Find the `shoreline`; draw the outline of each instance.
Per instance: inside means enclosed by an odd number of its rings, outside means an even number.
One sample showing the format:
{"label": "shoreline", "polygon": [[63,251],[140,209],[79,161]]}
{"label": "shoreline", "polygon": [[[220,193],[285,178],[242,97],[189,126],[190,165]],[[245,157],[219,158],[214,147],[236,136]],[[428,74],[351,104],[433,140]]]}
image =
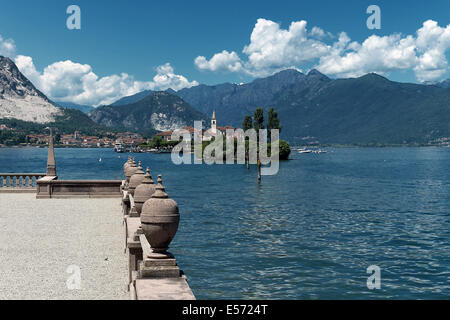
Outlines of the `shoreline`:
{"label": "shoreline", "polygon": [[[406,145],[402,144],[393,144],[375,145],[371,145],[337,144],[326,144],[322,145],[307,146],[303,145],[292,145],[291,148],[309,148],[315,149],[318,148],[420,148],[432,147],[445,148],[450,148],[450,145],[440,145],[418,144],[410,144]],[[63,149],[114,149],[114,147],[104,147],[82,146],[73,146],[55,145],[54,148]],[[27,146],[20,145],[16,145],[8,146],[0,145],[0,149],[15,148],[13,149],[40,148],[48,148],[48,145],[25,145]],[[126,153],[134,153],[132,152],[123,152]]]}

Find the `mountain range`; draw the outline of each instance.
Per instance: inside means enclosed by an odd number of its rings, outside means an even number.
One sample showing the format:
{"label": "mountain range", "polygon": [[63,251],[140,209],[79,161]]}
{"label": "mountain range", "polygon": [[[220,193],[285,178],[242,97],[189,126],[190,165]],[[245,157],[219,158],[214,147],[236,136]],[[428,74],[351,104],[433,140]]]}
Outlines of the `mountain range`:
{"label": "mountain range", "polygon": [[89,117],[97,123],[109,127],[121,127],[129,130],[141,132],[151,129],[162,131],[175,129],[189,125],[193,125],[194,120],[206,120],[206,116],[193,108],[179,97],[164,91],[151,92],[151,93],[134,103],[123,105],[118,105],[102,106],[97,108],[89,113]]}
{"label": "mountain range", "polygon": [[[195,120],[205,120],[206,116],[190,106],[179,97],[166,92],[154,92],[148,91],[117,101],[114,106],[102,106],[97,108],[68,102],[54,102],[49,99],[32,84],[19,70],[11,59],[0,56],[0,118],[3,124],[19,128],[23,131],[31,130],[35,132],[41,131],[47,126],[58,128],[60,133],[71,133],[77,130],[92,134],[109,131],[121,131],[130,130],[140,132],[146,132],[150,135],[158,131],[173,129],[190,124]],[[121,104],[126,104],[123,108]]]}
{"label": "mountain range", "polygon": [[[396,144],[425,143],[443,137],[450,137],[450,79],[433,85],[415,84],[394,82],[374,73],[355,78],[343,79],[331,79],[316,70],[312,70],[306,74],[292,69],[282,71],[267,78],[257,79],[250,83],[243,85],[227,83],[212,86],[201,85],[176,91],[169,89],[170,93],[178,96],[200,112],[210,115],[215,111],[218,125],[240,127],[245,116],[252,115],[257,107],[267,108],[274,107],[277,111],[283,127],[281,137],[295,143],[354,144]],[[141,93],[127,98],[131,100],[143,97]]]}
{"label": "mountain range", "polygon": [[131,104],[135,103],[141,100],[151,94],[153,92],[150,90],[145,90],[136,94],[129,96],[124,97],[118,100],[111,104],[111,106],[119,106]]}
{"label": "mountain range", "polygon": [[93,106],[83,105],[78,104],[69,102],[58,102],[54,104],[56,104],[61,107],[68,109],[71,109],[78,110],[86,114],[95,109]]}
{"label": "mountain range", "polygon": [[[167,130],[186,125],[193,125],[193,120],[207,120],[215,110],[218,125],[240,127],[245,116],[252,115],[256,107],[268,108],[273,107],[277,110],[282,126],[282,138],[294,143],[355,144],[396,144],[425,143],[444,137],[450,137],[450,80],[434,84],[416,84],[395,82],[374,73],[355,78],[343,79],[331,79],[314,69],[305,74],[295,70],[285,70],[266,78],[258,79],[246,84],[201,85],[176,91],[171,89],[164,91],[145,91],[119,100],[109,106],[102,106],[91,110],[89,106],[52,102],[27,79],[9,58],[0,57],[0,118],[18,119],[35,123],[51,123],[70,128],[109,128],[142,132]],[[89,117],[80,111],[89,112]]]}

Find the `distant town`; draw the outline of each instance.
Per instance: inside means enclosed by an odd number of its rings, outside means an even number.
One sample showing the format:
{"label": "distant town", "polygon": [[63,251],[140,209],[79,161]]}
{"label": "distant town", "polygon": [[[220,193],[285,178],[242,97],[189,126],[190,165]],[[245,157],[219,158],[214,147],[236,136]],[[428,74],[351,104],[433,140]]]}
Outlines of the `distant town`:
{"label": "distant town", "polygon": [[[116,152],[125,152],[129,151],[136,152],[142,151],[148,149],[157,149],[167,151],[171,149],[179,140],[173,141],[172,136],[175,130],[169,130],[157,133],[153,138],[144,138],[141,134],[132,132],[104,132],[101,136],[93,135],[86,135],[79,131],[69,134],[55,134],[54,138],[56,147],[61,147],[98,148],[114,148]],[[9,137],[9,139],[0,140],[0,147],[23,146],[33,146],[38,147],[47,145],[49,140],[49,133],[26,134],[17,139],[18,135],[14,135],[16,129],[0,123],[0,139],[2,136]],[[202,129],[202,131],[197,133],[203,141],[210,141],[212,137],[219,133],[225,134],[227,129],[236,129],[230,126],[221,127],[216,124],[215,111],[212,116],[211,127],[209,130]],[[180,129],[189,132],[191,137],[193,141],[195,129],[189,126],[186,126]],[[209,135],[204,135],[207,130]]]}
{"label": "distant town", "polygon": [[[76,130],[73,134],[55,134],[55,145],[59,147],[72,147],[95,148],[113,148],[116,143],[121,143],[128,146],[137,146],[144,143],[149,143],[152,139],[146,139],[140,134],[132,132],[120,132],[122,133],[107,132],[101,136],[92,136],[83,134]],[[49,135],[41,133],[39,134],[29,134],[25,136],[24,141],[17,141],[19,143],[0,143],[0,147],[15,146],[47,146],[49,139]],[[16,128],[11,128],[3,124],[0,124],[0,132],[6,132],[4,131],[14,132]]]}

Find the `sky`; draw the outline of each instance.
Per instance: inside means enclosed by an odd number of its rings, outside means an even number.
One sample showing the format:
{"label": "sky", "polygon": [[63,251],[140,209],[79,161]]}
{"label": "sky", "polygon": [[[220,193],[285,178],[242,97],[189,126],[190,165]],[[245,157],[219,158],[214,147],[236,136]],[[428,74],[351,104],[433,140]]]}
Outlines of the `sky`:
{"label": "sky", "polygon": [[[450,55],[450,0],[420,1],[311,0],[307,1],[228,0],[224,1],[155,1],[135,0],[121,1],[47,0],[39,1],[3,0],[0,12],[0,54],[11,58],[25,75],[43,92],[55,101],[64,101],[96,106],[111,103],[120,98],[146,89],[164,90],[170,87],[176,90],[201,84],[213,85],[225,82],[246,83],[291,67],[306,73],[314,67],[331,78],[357,77],[373,71],[396,81],[420,83],[440,81],[450,77],[448,62]],[[81,29],[69,29],[66,24],[74,12],[66,13],[70,4],[80,7]],[[373,14],[365,12],[370,5],[377,5],[380,10],[380,29],[369,29],[366,22]]]}

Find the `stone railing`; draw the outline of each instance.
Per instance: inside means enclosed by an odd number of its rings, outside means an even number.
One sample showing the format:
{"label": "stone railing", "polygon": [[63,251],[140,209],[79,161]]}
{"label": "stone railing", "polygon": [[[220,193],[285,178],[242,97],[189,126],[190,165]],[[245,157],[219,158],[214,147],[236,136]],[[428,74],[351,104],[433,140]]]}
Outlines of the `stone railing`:
{"label": "stone railing", "polygon": [[139,217],[125,217],[125,226],[126,248],[128,259],[128,275],[130,298],[133,300],[196,300],[188,284],[187,279],[176,263],[175,259],[162,259],[158,265],[155,265],[155,259],[148,258],[151,248],[140,227],[141,223]]}
{"label": "stone railing", "polygon": [[154,184],[148,168],[145,176],[140,164],[138,168],[131,159],[127,162],[128,168],[124,164],[124,172],[127,179],[121,184],[122,196],[122,209],[124,217],[125,233],[125,249],[128,259],[128,278],[130,298],[134,300],[196,300],[183,272],[178,265],[174,256],[167,251],[168,246],[177,231],[179,219],[178,206],[175,201],[169,199],[162,184],[161,174],[158,178],[158,185]]}
{"label": "stone railing", "polygon": [[36,192],[37,182],[38,180],[46,175],[45,173],[0,173],[0,192]]}
{"label": "stone railing", "polygon": [[56,180],[56,177],[47,176],[37,181],[37,193],[36,197],[39,199],[46,198],[62,198],[77,197],[100,198],[110,198],[121,197],[121,190],[122,180]]}

